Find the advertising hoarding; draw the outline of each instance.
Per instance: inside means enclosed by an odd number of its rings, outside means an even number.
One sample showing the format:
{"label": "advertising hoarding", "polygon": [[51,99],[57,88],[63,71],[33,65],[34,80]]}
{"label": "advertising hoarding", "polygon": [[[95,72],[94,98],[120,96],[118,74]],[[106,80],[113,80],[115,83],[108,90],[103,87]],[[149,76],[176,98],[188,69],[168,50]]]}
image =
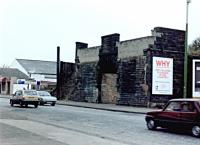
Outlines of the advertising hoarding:
{"label": "advertising hoarding", "polygon": [[152,94],[165,95],[173,95],[173,58],[155,57],[153,57],[152,77]]}
{"label": "advertising hoarding", "polygon": [[196,97],[200,97],[200,60],[194,59],[193,60],[193,79],[192,92],[194,99]]}

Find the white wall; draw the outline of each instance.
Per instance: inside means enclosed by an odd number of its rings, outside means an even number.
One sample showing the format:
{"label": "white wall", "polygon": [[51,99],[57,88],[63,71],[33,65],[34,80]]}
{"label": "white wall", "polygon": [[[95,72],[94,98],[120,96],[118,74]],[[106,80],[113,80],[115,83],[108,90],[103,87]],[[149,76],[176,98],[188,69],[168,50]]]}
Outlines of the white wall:
{"label": "white wall", "polygon": [[31,76],[30,74],[31,78],[36,80],[37,81],[45,80],[45,79],[44,75],[38,74],[31,74]]}
{"label": "white wall", "polygon": [[28,84],[13,84],[13,88],[12,93],[13,94],[18,90],[28,89]]}
{"label": "white wall", "polygon": [[57,76],[55,75],[47,75],[47,74],[43,77],[45,77],[45,81],[53,82],[57,82]]}
{"label": "white wall", "polygon": [[[56,79],[56,75],[48,75],[44,74],[46,75],[40,74],[31,74],[31,78],[35,79],[37,81],[43,81],[56,82],[57,80]],[[50,77],[52,78],[47,78]]]}

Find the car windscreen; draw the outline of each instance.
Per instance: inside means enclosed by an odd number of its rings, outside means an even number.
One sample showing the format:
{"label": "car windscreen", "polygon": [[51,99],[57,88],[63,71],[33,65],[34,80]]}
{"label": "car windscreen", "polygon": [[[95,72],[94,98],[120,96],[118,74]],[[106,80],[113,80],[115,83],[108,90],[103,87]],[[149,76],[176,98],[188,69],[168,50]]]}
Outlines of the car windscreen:
{"label": "car windscreen", "polygon": [[167,106],[165,107],[164,111],[181,111],[181,102],[179,101],[171,101],[173,102],[169,102]]}
{"label": "car windscreen", "polygon": [[44,91],[38,91],[39,96],[51,96],[48,92]]}
{"label": "car windscreen", "polygon": [[37,92],[35,91],[26,90],[25,92],[24,90],[24,95],[31,96],[37,96]]}

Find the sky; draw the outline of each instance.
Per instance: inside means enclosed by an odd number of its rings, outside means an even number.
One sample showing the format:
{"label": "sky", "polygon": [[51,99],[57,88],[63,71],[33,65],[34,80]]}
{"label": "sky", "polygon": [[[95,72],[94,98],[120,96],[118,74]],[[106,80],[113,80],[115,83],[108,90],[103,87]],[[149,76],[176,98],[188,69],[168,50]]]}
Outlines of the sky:
{"label": "sky", "polygon": [[[60,56],[62,61],[70,62],[74,62],[75,50],[75,43],[76,41],[88,43],[89,47],[101,45],[101,36],[116,33],[120,33],[120,40],[122,41],[151,35],[151,30],[157,26],[185,30],[186,20],[186,0],[0,0],[0,67],[5,66],[9,66],[16,58],[21,59],[56,61],[56,49],[59,45],[61,53]],[[189,29],[188,42],[189,44],[198,37],[200,36],[200,0],[192,0],[189,6]]]}

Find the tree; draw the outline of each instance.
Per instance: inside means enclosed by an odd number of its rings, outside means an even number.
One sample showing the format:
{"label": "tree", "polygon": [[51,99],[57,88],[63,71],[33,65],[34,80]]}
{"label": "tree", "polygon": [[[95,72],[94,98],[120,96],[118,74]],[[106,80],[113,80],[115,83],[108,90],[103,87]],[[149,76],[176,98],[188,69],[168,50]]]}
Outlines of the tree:
{"label": "tree", "polygon": [[9,66],[5,64],[4,65],[3,63],[2,68],[9,68]]}
{"label": "tree", "polygon": [[196,55],[200,56],[200,37],[199,37],[193,41],[192,44],[189,45],[189,54],[192,55],[198,56]]}

